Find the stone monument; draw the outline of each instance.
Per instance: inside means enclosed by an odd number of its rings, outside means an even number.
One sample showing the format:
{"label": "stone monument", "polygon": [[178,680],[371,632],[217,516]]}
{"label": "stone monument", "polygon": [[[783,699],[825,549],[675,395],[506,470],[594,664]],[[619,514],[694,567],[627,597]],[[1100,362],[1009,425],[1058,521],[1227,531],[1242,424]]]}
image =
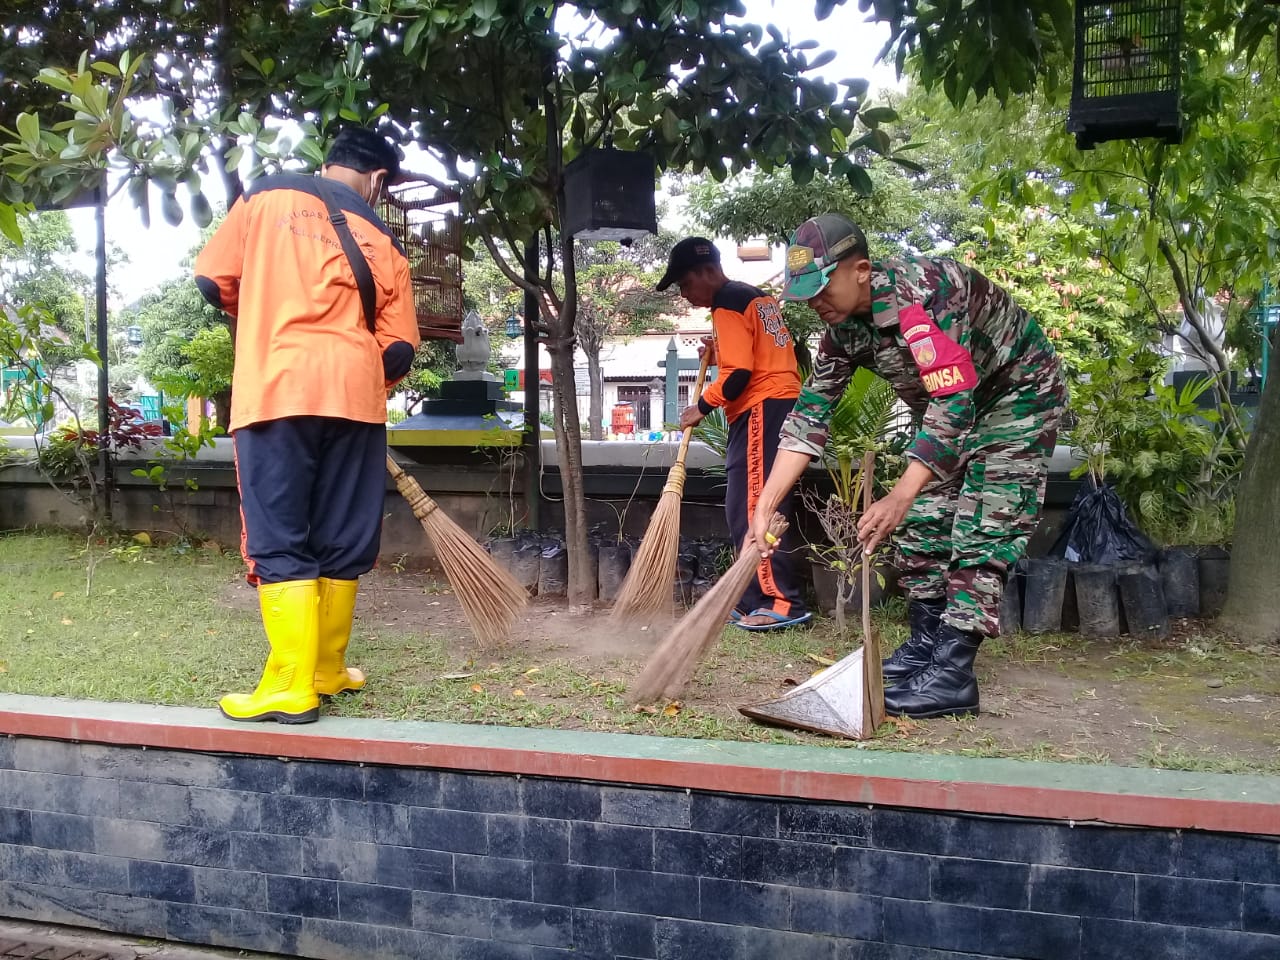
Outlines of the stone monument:
{"label": "stone monument", "polygon": [[455,349],[459,366],[452,379],[441,383],[439,398],[424,401],[421,412],[388,429],[388,441],[391,446],[421,462],[433,461],[439,455],[430,453],[433,447],[474,447],[479,445],[516,446],[521,440],[522,405],[504,399],[503,385],[487,369],[491,356],[489,332],[478,312],[471,311],[462,319],[463,342]]}
{"label": "stone monument", "polygon": [[[462,327],[463,343],[457,347],[456,356],[460,365],[454,376],[454,381],[475,381],[496,382],[497,378],[486,369],[491,357],[491,348],[488,330],[479,314],[473,310],[467,313],[463,320]],[[502,397],[499,391],[498,398]]]}

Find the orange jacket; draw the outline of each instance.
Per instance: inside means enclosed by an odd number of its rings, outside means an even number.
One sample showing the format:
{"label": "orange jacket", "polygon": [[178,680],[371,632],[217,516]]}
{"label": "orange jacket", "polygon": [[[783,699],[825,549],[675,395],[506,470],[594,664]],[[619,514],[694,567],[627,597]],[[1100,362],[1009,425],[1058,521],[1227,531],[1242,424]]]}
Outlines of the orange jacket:
{"label": "orange jacket", "polygon": [[793,342],[784,322],[780,306],[775,298],[745,283],[730,280],[715,296],[712,306],[712,317],[718,357],[718,377],[697,402],[704,415],[716,407],[723,407],[730,423],[765,399],[794,399],[799,395],[801,384]]}
{"label": "orange jacket", "polygon": [[354,276],[311,176],[285,174],[258,179],[235,204],[195,261],[196,283],[207,300],[237,318],[230,430],[265,421],[305,415],[333,417],[372,423],[386,422],[386,389],[382,352],[398,340],[416,349],[420,341],[408,264],[402,248],[374,211],[352,189],[333,181],[334,193],[369,264],[376,288],[376,330],[372,335],[365,322]]}

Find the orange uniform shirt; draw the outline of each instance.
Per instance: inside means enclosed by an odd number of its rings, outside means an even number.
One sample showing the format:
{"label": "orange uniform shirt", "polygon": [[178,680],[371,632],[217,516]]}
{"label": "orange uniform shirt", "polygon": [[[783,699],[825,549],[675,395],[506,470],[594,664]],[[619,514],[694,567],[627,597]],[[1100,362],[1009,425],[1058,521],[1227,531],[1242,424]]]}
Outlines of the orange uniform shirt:
{"label": "orange uniform shirt", "polygon": [[779,303],[775,298],[748,284],[730,280],[715,296],[712,306],[712,317],[718,356],[718,375],[716,381],[704,391],[700,402],[707,407],[723,407],[730,423],[765,399],[794,399],[800,394],[801,382],[792,339],[785,325]]}
{"label": "orange uniform shirt", "polygon": [[371,423],[386,422],[386,390],[381,353],[395,341],[404,341],[416,349],[420,341],[408,263],[398,242],[369,205],[347,186],[333,181],[335,198],[368,262],[376,288],[376,331],[369,332],[354,275],[311,176],[285,173],[257,180],[235,204],[195,261],[196,282],[205,298],[237,318],[230,430],[293,416],[324,416]]}

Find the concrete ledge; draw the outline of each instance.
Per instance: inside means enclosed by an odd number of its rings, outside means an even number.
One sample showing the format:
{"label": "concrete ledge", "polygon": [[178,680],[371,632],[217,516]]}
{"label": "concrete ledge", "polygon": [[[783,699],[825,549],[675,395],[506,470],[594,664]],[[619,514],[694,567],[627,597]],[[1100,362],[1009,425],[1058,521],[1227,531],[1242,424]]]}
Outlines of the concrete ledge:
{"label": "concrete ledge", "polygon": [[222,719],[214,710],[0,695],[0,735],[184,750],[631,784],[791,799],[1041,819],[1053,821],[1280,836],[1280,778],[910,754],[862,750],[853,745],[825,748],[452,724],[331,718],[303,728],[238,725]]}

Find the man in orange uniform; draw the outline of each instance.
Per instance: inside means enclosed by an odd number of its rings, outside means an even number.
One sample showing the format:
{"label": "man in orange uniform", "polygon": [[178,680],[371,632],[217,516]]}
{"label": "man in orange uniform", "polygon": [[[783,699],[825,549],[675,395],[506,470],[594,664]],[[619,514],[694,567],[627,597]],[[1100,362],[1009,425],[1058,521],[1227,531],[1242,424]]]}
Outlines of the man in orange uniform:
{"label": "man in orange uniform", "polygon": [[[710,240],[690,236],[673,246],[666,271],[656,289],[661,291],[676,283],[683,298],[695,307],[710,308],[715,336],[712,361],[718,368],[718,379],[680,415],[680,428],[695,426],[716,407],[723,407],[728,423],[726,517],[734,544],[744,543],[759,494],[777,453],[781,426],[790,413],[801,386],[794,347],[777,299],[752,286],[728,279],[721,266],[719,252]],[[780,629],[810,622],[793,568],[793,555],[800,542],[794,524],[777,551],[763,561],[731,617],[736,625],[752,631]],[[792,520],[792,500],[790,496],[777,509]]]}
{"label": "man in orange uniform", "polygon": [[[218,705],[229,719],[304,723],[318,719],[319,697],[361,688],[364,674],[345,665],[359,576],[373,568],[379,549],[385,487],[386,391],[408,373],[419,339],[408,265],[403,250],[371,207],[399,173],[399,150],[373,131],[352,128],[338,134],[318,178],[292,173],[255,180],[195,260],[196,283],[206,300],[231,315],[235,349],[231,420],[243,524],[242,549],[259,600],[270,651],[262,677],[253,694],[228,694]],[[375,317],[367,322],[354,273],[329,216],[322,189],[344,216],[374,275]]]}

